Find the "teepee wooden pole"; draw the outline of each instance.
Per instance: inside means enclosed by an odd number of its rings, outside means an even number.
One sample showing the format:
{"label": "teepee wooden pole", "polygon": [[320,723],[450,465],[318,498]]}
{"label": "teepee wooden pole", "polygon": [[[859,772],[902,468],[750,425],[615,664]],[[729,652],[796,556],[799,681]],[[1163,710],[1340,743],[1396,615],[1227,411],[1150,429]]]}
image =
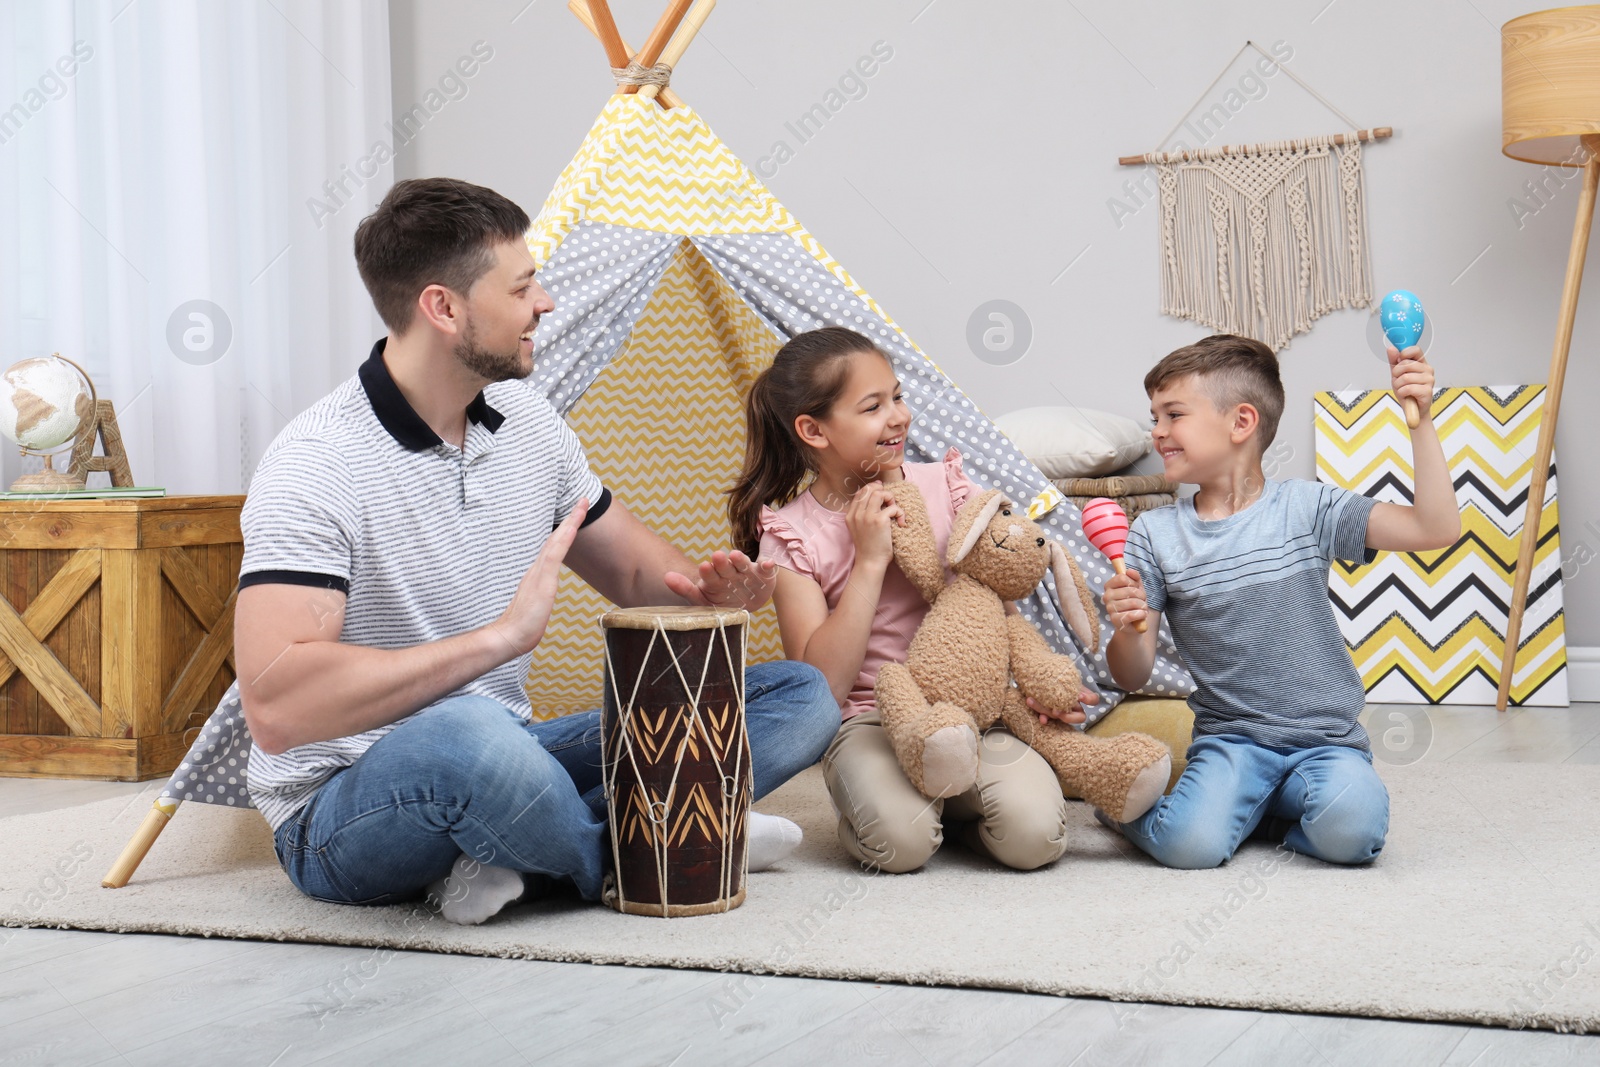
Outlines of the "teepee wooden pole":
{"label": "teepee wooden pole", "polygon": [[121,888],[125,886],[175,812],[180,802],[162,797],[157,799],[102,881],[102,886],[106,888]]}
{"label": "teepee wooden pole", "polygon": [[[596,38],[600,40],[600,31],[589,8],[587,0],[568,0],[568,7],[573,13]],[[662,90],[657,98],[659,103],[666,109],[683,106],[683,100],[669,87]],[[630,57],[634,54],[623,39],[623,47]]]}
{"label": "teepee wooden pole", "polygon": [[[676,66],[716,5],[716,0],[694,0],[693,4],[676,30],[660,59],[672,67]],[[657,94],[658,87],[646,85],[640,88],[640,95],[649,99]]]}
{"label": "teepee wooden pole", "polygon": [[607,0],[588,0],[589,7],[596,29],[596,34],[605,50],[609,64],[614,68],[622,68],[627,66],[630,58],[626,47],[623,43]]}
{"label": "teepee wooden pole", "polygon": [[1549,465],[1552,456],[1562,391],[1600,177],[1600,137],[1585,136],[1582,143],[1589,153],[1574,226],[1539,431],[1537,450],[1530,482],[1506,631],[1496,704],[1499,711],[1507,710],[1520,638],[1520,631],[1536,553]]}
{"label": "teepee wooden pole", "polygon": [[[690,6],[693,0],[670,0],[652,31],[633,60],[646,69],[652,67],[662,58],[662,53]],[[635,85],[621,87],[623,93],[638,93],[642,87]]]}

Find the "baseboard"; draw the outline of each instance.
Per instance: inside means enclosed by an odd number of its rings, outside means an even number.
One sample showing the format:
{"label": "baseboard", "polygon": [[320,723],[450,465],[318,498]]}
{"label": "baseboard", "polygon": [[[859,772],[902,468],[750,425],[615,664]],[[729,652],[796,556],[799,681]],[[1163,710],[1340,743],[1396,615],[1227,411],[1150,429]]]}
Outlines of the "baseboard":
{"label": "baseboard", "polygon": [[1569,646],[1567,650],[1569,699],[1573,701],[1590,702],[1600,702],[1600,647],[1584,646]]}

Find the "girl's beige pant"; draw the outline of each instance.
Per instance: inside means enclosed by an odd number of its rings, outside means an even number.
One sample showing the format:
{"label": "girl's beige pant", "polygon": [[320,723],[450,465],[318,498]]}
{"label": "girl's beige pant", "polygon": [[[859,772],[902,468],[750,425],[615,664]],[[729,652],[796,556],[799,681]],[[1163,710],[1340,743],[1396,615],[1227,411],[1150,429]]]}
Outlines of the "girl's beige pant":
{"label": "girl's beige pant", "polygon": [[825,781],[839,815],[838,836],[847,853],[862,863],[889,873],[905,873],[921,867],[941,845],[947,823],[968,847],[1014,869],[1031,870],[1055,861],[1064,853],[1067,810],[1058,778],[1043,757],[1001,727],[992,729],[980,737],[978,781],[969,791],[950,798],[931,800],[921,795],[902,771],[876,710],[846,719],[822,760]]}

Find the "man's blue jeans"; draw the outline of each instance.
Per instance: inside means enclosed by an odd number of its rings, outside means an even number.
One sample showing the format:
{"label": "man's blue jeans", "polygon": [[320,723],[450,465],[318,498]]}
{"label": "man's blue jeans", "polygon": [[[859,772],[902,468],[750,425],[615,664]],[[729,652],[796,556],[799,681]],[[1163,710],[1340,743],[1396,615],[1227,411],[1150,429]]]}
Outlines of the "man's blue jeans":
{"label": "man's blue jeans", "polygon": [[1293,750],[1266,748],[1240,735],[1206,735],[1195,740],[1188,751],[1188,764],[1171,794],[1161,799],[1147,814],[1121,827],[1124,836],[1166,866],[1187,869],[1213,868],[1225,862],[1266,817],[1290,823],[1283,843],[1294,851],[1337,864],[1362,864],[1375,858],[1383,847],[1388,827],[1389,800],[1386,788],[1373,769],[1369,752],[1342,745]]}
{"label": "man's blue jeans", "polygon": [[[307,807],[277,829],[274,846],[293,884],[308,896],[332,902],[379,905],[413,898],[448,873],[462,852],[486,864],[570,879],[585,899],[599,899],[607,844],[598,710],[527,725],[503,705],[486,698],[466,696],[443,701],[406,720],[319,788]],[[760,798],[820,758],[840,725],[839,708],[820,672],[807,664],[783,661],[746,668],[746,711],[755,797]]]}

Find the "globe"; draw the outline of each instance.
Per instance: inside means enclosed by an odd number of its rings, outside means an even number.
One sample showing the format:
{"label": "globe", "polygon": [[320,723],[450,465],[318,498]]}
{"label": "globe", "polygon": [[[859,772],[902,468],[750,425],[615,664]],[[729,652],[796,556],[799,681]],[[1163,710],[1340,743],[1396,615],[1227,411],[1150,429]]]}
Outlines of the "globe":
{"label": "globe", "polygon": [[42,470],[20,476],[10,487],[12,492],[49,494],[83,489],[83,475],[54,470],[51,450],[76,439],[80,433],[96,433],[97,395],[90,377],[78,364],[55,353],[47,358],[30,358],[11,365],[0,377],[0,433],[19,446],[23,454],[43,457]]}
{"label": "globe", "polygon": [[54,355],[23,360],[11,366],[0,377],[0,434],[30,452],[44,452],[73,440],[84,422],[93,412],[90,389],[86,379],[72,363]]}

